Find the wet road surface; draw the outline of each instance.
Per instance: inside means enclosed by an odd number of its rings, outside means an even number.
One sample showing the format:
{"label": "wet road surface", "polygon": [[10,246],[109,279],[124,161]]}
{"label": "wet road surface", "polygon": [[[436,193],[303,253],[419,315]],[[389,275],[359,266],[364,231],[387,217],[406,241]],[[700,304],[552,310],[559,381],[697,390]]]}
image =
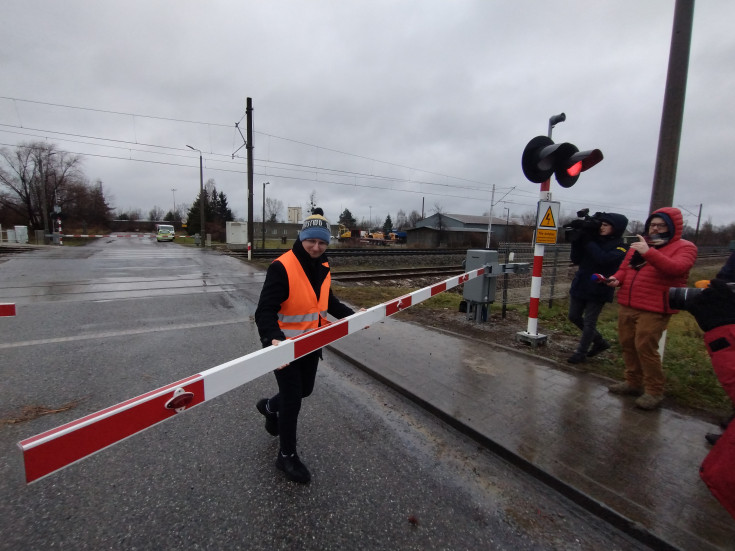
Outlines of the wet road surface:
{"label": "wet road surface", "polygon": [[[253,406],[257,399],[276,392],[272,377],[263,377],[32,485],[25,487],[17,441],[260,348],[251,317],[264,275],[234,259],[177,245],[106,240],[82,248],[50,249],[0,262],[0,302],[17,302],[18,316],[0,320],[0,378],[3,388],[0,404],[2,459],[0,466],[2,549],[63,547],[77,549],[148,548],[338,549],[637,549],[637,543],[447,426],[328,351],[321,366],[315,394],[306,401],[300,425],[300,452],[315,478],[307,488],[286,482],[273,465],[278,442],[267,434]],[[21,423],[30,406],[54,411],[42,416],[37,408]],[[481,374],[466,373],[468,384],[482,379]],[[372,328],[349,338],[358,343]]]}

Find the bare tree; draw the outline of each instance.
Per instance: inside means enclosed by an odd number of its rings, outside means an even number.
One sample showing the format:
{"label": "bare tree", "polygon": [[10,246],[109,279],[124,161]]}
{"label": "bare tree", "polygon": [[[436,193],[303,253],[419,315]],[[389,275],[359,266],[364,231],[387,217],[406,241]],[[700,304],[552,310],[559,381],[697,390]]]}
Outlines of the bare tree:
{"label": "bare tree", "polygon": [[639,234],[643,234],[644,232],[645,226],[644,222],[636,220],[631,220],[629,224],[630,233],[634,235]]}
{"label": "bare tree", "polygon": [[162,208],[157,205],[155,205],[149,212],[149,220],[154,221],[158,221],[163,220],[164,215],[164,211]]}
{"label": "bare tree", "polygon": [[19,214],[29,221],[31,226],[36,229],[43,228],[49,230],[48,223],[49,212],[55,204],[62,208],[70,201],[65,192],[70,185],[84,183],[84,177],[80,169],[81,161],[79,157],[57,149],[54,145],[43,142],[34,142],[17,146],[14,151],[4,148],[0,150],[0,154],[5,166],[0,166],[0,186],[5,188],[5,193],[0,194],[2,206]]}
{"label": "bare tree", "polygon": [[277,199],[270,198],[266,198],[265,204],[266,218],[266,222],[273,223],[278,222],[283,220],[283,213],[284,207],[283,202]]}
{"label": "bare tree", "polygon": [[313,189],[309,196],[309,200],[307,206],[307,210],[308,214],[307,216],[311,214],[313,210],[313,209],[317,207],[317,200],[316,191],[317,190]]}
{"label": "bare tree", "polygon": [[412,210],[408,217],[408,227],[415,227],[417,222],[421,220],[422,219],[421,215],[418,211],[414,210]]}
{"label": "bare tree", "polygon": [[396,229],[404,229],[408,224],[408,219],[405,212],[401,209],[399,209],[396,215],[395,223],[394,225]]}
{"label": "bare tree", "polygon": [[213,191],[216,189],[216,183],[214,178],[209,178],[204,184],[205,198],[211,196]]}
{"label": "bare tree", "polygon": [[536,222],[536,211],[527,211],[520,216],[521,221],[523,225],[530,226],[535,226]]}

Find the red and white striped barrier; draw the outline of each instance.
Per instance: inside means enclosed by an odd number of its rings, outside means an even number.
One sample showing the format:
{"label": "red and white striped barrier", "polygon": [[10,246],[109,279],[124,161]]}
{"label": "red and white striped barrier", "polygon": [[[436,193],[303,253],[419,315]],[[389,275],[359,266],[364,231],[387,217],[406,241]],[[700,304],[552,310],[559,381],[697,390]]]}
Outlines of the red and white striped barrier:
{"label": "red and white striped barrier", "polygon": [[123,238],[137,237],[144,238],[144,237],[149,238],[155,237],[155,234],[91,234],[65,234],[60,237],[90,238],[108,238],[112,237]]}
{"label": "red and white striped barrier", "polygon": [[0,303],[0,317],[8,317],[16,315],[16,307],[14,303]]}
{"label": "red and white striped barrier", "polygon": [[317,349],[383,320],[387,317],[486,273],[485,267],[449,279],[371,308],[279,344],[254,352],[92,414],[19,442],[23,455],[27,484],[36,481],[84,458],[193,407],[240,386]]}

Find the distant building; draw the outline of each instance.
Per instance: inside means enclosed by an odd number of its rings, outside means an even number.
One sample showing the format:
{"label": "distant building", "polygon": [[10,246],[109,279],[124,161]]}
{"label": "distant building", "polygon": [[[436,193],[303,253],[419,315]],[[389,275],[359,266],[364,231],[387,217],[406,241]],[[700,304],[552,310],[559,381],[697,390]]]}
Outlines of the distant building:
{"label": "distant building", "polygon": [[[437,213],[417,222],[415,227],[406,230],[408,246],[437,248],[438,247],[456,248],[469,247],[483,248],[486,246],[488,229],[488,216]],[[493,217],[491,231],[492,235],[491,246],[497,246],[499,242],[532,241],[533,228],[520,225],[512,220],[508,221],[507,228],[505,218]]]}
{"label": "distant building", "polygon": [[302,222],[302,207],[288,207],[288,211],[287,218],[288,222],[295,224]]}

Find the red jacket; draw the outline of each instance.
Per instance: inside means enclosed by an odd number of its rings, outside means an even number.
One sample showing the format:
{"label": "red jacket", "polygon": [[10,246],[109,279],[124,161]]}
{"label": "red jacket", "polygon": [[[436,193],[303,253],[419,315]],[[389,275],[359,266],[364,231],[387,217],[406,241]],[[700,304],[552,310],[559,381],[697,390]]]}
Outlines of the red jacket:
{"label": "red jacket", "polygon": [[[735,421],[731,421],[727,429],[710,451],[704,460],[700,468],[700,476],[707,485],[712,493],[735,519],[735,470],[732,466],[735,462]],[[712,329],[704,334],[704,339],[717,377],[731,399],[735,404],[735,325],[731,324]]]}
{"label": "red jacket", "polygon": [[678,208],[664,207],[651,214],[645,224],[645,232],[647,233],[650,220],[658,214],[664,214],[673,222],[672,236],[666,244],[658,248],[651,247],[643,257],[645,264],[638,269],[632,267],[630,261],[635,252],[633,248],[629,250],[620,267],[614,276],[621,284],[618,290],[617,299],[619,304],[642,310],[663,313],[676,313],[677,311],[670,308],[668,301],[668,288],[673,287],[686,287],[689,273],[697,258],[697,249],[694,244],[681,238],[683,227],[683,218]]}

